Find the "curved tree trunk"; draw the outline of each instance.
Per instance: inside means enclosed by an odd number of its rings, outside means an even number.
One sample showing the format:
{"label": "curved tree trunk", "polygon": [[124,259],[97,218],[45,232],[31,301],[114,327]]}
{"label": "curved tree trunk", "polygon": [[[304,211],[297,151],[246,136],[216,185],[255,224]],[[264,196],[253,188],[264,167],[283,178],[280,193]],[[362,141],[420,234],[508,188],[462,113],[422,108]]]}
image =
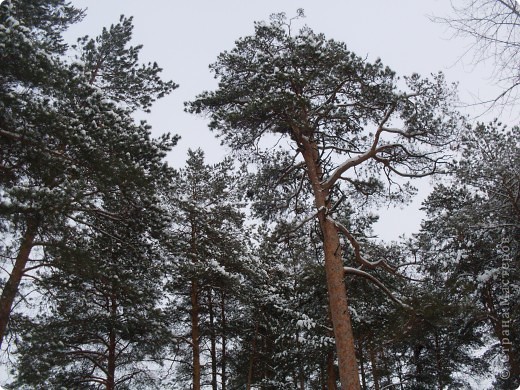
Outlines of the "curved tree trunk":
{"label": "curved tree trunk", "polygon": [[1,347],[7,328],[14,300],[17,294],[22,277],[31,252],[38,228],[38,224],[37,219],[29,218],[27,222],[27,227],[23,237],[13,269],[3,289],[0,299],[0,347]]}

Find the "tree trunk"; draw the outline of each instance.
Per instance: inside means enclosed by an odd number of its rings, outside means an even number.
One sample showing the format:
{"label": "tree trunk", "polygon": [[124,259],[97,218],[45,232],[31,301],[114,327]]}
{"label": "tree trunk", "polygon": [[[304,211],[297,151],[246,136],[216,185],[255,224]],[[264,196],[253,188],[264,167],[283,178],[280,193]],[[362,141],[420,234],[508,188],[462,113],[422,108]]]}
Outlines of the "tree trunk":
{"label": "tree trunk", "polygon": [[330,390],[337,390],[336,379],[336,374],[334,364],[334,355],[333,351],[329,351],[327,357],[327,389]]}
{"label": "tree trunk", "polygon": [[364,365],[364,354],[362,338],[360,338],[359,341],[358,345],[359,355],[359,364],[361,376],[361,381],[362,389],[365,390],[367,389],[366,378],[365,370]]}
{"label": "tree trunk", "polygon": [[347,298],[347,293],[344,276],[342,253],[338,230],[332,220],[328,218],[326,211],[332,206],[328,197],[329,191],[324,189],[321,183],[323,175],[319,161],[318,151],[315,143],[301,137],[303,148],[302,154],[307,168],[307,172],[313,191],[316,206],[318,210],[318,218],[323,236],[325,267],[330,310],[336,344],[341,385],[343,390],[360,390],[360,385],[353,333]]}
{"label": "tree trunk", "polygon": [[438,387],[439,390],[443,390],[444,386],[443,387],[442,376],[442,360],[441,362],[442,357],[440,348],[439,337],[437,332],[435,332],[435,348],[436,364]]}
{"label": "tree trunk", "polygon": [[424,347],[418,344],[414,346],[413,355],[414,355],[415,371],[415,376],[417,381],[423,381],[423,364],[421,360],[421,353]]}
{"label": "tree trunk", "polygon": [[378,370],[376,355],[374,350],[373,347],[371,347],[369,353],[372,371],[373,380],[374,384],[374,390],[379,390],[380,388],[380,380]]}
{"label": "tree trunk", "polygon": [[201,378],[200,355],[200,347],[199,314],[198,289],[198,284],[196,280],[192,280],[191,287],[191,321],[192,329],[191,336],[192,340],[193,366],[192,378],[193,384],[193,390],[200,390]]}
{"label": "tree trunk", "polygon": [[111,321],[109,334],[108,347],[107,375],[106,390],[115,390],[115,380],[116,358],[116,334],[114,328],[117,312],[116,299],[112,294],[110,297],[110,315]]}
{"label": "tree trunk", "polygon": [[14,300],[17,294],[22,277],[31,252],[38,228],[38,221],[33,218],[28,218],[26,230],[23,237],[13,269],[3,289],[0,299],[0,349],[6,333],[6,332]]}
{"label": "tree trunk", "polygon": [[221,331],[221,339],[222,347],[221,356],[221,371],[222,369],[221,378],[221,390],[226,390],[227,373],[226,371],[227,357],[226,346],[227,348],[226,330],[226,324],[225,297],[224,290],[221,293],[221,324],[222,322]]}
{"label": "tree trunk", "polygon": [[211,366],[211,370],[212,376],[211,385],[213,390],[217,390],[217,364],[216,341],[216,336],[214,316],[213,308],[212,293],[211,287],[208,291],[208,307],[210,323],[210,344]]}
{"label": "tree trunk", "polygon": [[258,337],[259,324],[257,321],[255,324],[255,329],[254,334],[251,345],[251,351],[249,363],[247,379],[246,390],[251,390],[251,386],[253,378],[254,361],[256,353],[257,335]]}
{"label": "tree trunk", "polygon": [[[201,386],[201,376],[200,353],[200,340],[199,317],[199,286],[197,281],[194,277],[191,281],[191,289],[190,293],[191,305],[191,319],[192,357],[193,370],[192,373],[192,390],[200,390]],[[190,216],[191,232],[190,248],[191,260],[194,264],[198,262],[197,233],[194,217]]]}

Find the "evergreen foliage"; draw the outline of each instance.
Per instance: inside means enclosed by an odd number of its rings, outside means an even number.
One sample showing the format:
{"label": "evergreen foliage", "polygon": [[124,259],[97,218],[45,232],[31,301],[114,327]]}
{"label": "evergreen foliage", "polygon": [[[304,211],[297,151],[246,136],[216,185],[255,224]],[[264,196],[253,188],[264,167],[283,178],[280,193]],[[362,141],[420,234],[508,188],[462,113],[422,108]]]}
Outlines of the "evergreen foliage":
{"label": "evergreen foliage", "polygon": [[[4,351],[13,356],[11,389],[300,389],[469,389],[475,379],[493,375],[493,389],[516,389],[520,375],[518,346],[520,325],[519,246],[519,130],[495,122],[463,128],[461,116],[452,109],[455,92],[438,73],[426,79],[415,74],[401,78],[379,60],[370,62],[349,51],[347,46],[305,27],[295,30],[296,19],[274,14],[270,23],[256,23],[254,34],[237,40],[234,48],[221,54],[211,68],[220,83],[215,91],[205,92],[186,105],[187,112],[209,114],[211,127],[237,158],[207,165],[203,150],[190,150],[184,167],[174,171],[163,161],[178,139],[166,134],[154,140],[147,122],[136,123],[135,114],[149,113],[153,103],[174,90],[178,85],[161,79],[161,68],[155,63],[140,63],[140,45],[132,46],[132,18],[123,17],[95,37],[84,36],[68,47],[62,33],[85,14],[63,0],[5,0],[0,6],[0,198],[1,268],[0,328]],[[407,242],[386,244],[373,239],[374,210],[382,203],[404,204],[416,190],[405,180],[450,171],[450,179],[439,183],[423,205],[427,215],[418,234]]]}

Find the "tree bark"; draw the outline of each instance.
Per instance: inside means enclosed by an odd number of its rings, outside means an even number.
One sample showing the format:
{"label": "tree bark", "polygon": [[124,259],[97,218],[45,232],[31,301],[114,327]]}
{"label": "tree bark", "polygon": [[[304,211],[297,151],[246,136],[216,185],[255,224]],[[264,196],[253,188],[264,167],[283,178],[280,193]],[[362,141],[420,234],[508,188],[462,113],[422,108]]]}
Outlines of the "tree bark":
{"label": "tree bark", "polygon": [[336,349],[338,358],[339,372],[342,390],[360,390],[360,385],[353,333],[348,305],[347,293],[344,276],[342,253],[338,230],[333,222],[327,215],[327,210],[331,207],[328,190],[324,189],[321,183],[323,176],[316,144],[301,136],[300,137],[303,148],[302,154],[307,168],[307,173],[312,187],[315,203],[318,211],[318,218],[323,236],[325,269],[330,310],[336,344]]}
{"label": "tree bark", "polygon": [[222,326],[221,333],[222,331],[221,341],[222,345],[221,368],[222,372],[221,373],[221,389],[226,390],[227,374],[226,370],[227,366],[226,367],[227,361],[227,353],[226,349],[227,345],[226,333],[227,331],[226,327],[227,325],[226,321],[225,300],[225,295],[223,290],[221,293],[221,318]]}
{"label": "tree bark", "polygon": [[213,390],[217,390],[217,363],[216,340],[216,336],[214,316],[213,307],[212,294],[212,290],[210,287],[208,290],[208,306],[210,325],[210,344],[211,366],[211,372],[212,376],[211,385]]}
{"label": "tree bark", "polygon": [[200,390],[201,378],[200,355],[200,347],[199,314],[198,291],[198,284],[196,280],[192,280],[191,287],[191,320],[192,330],[191,334],[193,361],[192,359],[193,367],[192,377],[193,385],[193,390]]}
{"label": "tree bark", "polygon": [[444,388],[442,380],[442,360],[441,362],[442,357],[440,348],[439,337],[437,332],[435,332],[435,348],[436,364],[438,387],[439,390],[443,390]]}
{"label": "tree bark", "polygon": [[[191,281],[190,297],[191,301],[191,319],[192,357],[193,370],[192,373],[192,390],[200,390],[201,386],[201,376],[200,353],[200,340],[199,317],[200,308],[199,307],[199,285],[196,279],[194,277]],[[194,264],[198,262],[197,251],[198,253],[197,242],[197,229],[193,217],[190,215],[191,233],[190,248],[191,260]]]}
{"label": "tree bark", "polygon": [[254,334],[251,345],[251,351],[249,363],[247,379],[246,390],[251,390],[251,386],[253,378],[254,360],[255,360],[256,350],[257,338],[258,336],[259,324],[257,321],[255,324],[255,329]]}
{"label": "tree bark", "polygon": [[379,390],[380,388],[380,380],[378,371],[379,371],[377,364],[376,354],[372,346],[369,351],[372,373],[374,385],[374,390]]}
{"label": "tree bark", "polygon": [[31,252],[38,228],[38,221],[34,218],[28,218],[26,230],[23,236],[15,262],[13,269],[3,289],[0,299],[0,349],[6,333],[6,332],[13,304],[18,291],[23,274]]}
{"label": "tree bark", "polygon": [[336,379],[336,374],[334,364],[334,355],[333,351],[329,351],[327,355],[327,373],[326,371],[327,379],[327,389],[330,390],[337,390]]}
{"label": "tree bark", "polygon": [[116,358],[116,334],[114,328],[114,326],[117,314],[117,309],[115,296],[111,295],[109,301],[109,308],[111,316],[111,321],[109,334],[108,347],[107,375],[106,390],[115,390],[115,380]]}
{"label": "tree bark", "polygon": [[365,370],[364,365],[364,353],[363,342],[363,338],[360,338],[358,343],[359,357],[359,364],[361,376],[361,381],[362,389],[365,390],[367,389],[366,378]]}

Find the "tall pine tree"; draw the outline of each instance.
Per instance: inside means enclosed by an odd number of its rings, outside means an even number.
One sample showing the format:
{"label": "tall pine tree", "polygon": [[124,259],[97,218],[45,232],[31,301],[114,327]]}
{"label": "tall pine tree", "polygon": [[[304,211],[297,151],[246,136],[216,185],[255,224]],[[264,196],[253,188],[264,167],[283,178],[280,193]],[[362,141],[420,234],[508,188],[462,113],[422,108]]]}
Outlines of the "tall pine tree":
{"label": "tall pine tree", "polygon": [[[6,269],[10,267],[0,300],[0,339],[4,338],[22,277],[40,266],[47,266],[50,258],[46,253],[43,260],[38,254],[76,234],[105,233],[100,224],[91,224],[92,219],[103,218],[125,224],[132,220],[135,210],[149,207],[155,203],[154,186],[164,180],[166,169],[162,159],[177,139],[166,135],[157,140],[151,139],[149,126],[145,123],[136,124],[131,114],[139,109],[148,110],[152,101],[177,87],[171,82],[164,82],[159,77],[160,69],[155,64],[139,65],[139,47],[128,47],[132,29],[131,20],[122,17],[119,23],[106,30],[96,39],[81,38],[76,48],[76,59],[69,61],[61,35],[66,26],[81,19],[83,13],[63,1],[56,0],[29,2],[11,0],[0,5],[1,34],[0,73],[1,80],[0,103],[5,114],[0,120],[0,140],[2,152],[0,157],[1,185],[0,217],[3,229],[9,231],[11,239],[2,250]],[[107,205],[105,199],[117,196],[119,203]],[[123,93],[127,84],[133,86]]]}
{"label": "tall pine tree", "polygon": [[[222,53],[211,67],[219,81],[218,90],[203,93],[186,107],[189,112],[210,114],[210,126],[238,156],[250,161],[276,164],[281,161],[288,162],[277,178],[273,177],[272,183],[275,187],[288,174],[300,175],[299,190],[286,195],[287,204],[294,207],[307,193],[314,203],[314,211],[305,220],[317,219],[323,239],[324,264],[341,381],[344,389],[360,389],[358,367],[344,276],[345,272],[341,238],[347,239],[353,249],[352,261],[361,271],[379,268],[394,269],[383,259],[367,260],[355,235],[335,218],[335,211],[345,198],[359,194],[385,197],[385,181],[380,179],[379,172],[390,186],[397,189],[392,196],[399,197],[407,187],[392,186],[395,177],[419,177],[432,174],[440,170],[446,161],[446,150],[457,130],[459,116],[451,110],[453,94],[440,73],[427,80],[416,74],[399,81],[394,72],[378,61],[369,63],[348,50],[345,44],[330,40],[306,27],[295,33],[284,15],[275,15],[270,24],[256,23],[254,35],[239,39],[234,49]],[[282,147],[281,151],[272,145],[276,143]],[[265,189],[250,188],[252,192]],[[287,207],[280,201],[279,208]]]}

